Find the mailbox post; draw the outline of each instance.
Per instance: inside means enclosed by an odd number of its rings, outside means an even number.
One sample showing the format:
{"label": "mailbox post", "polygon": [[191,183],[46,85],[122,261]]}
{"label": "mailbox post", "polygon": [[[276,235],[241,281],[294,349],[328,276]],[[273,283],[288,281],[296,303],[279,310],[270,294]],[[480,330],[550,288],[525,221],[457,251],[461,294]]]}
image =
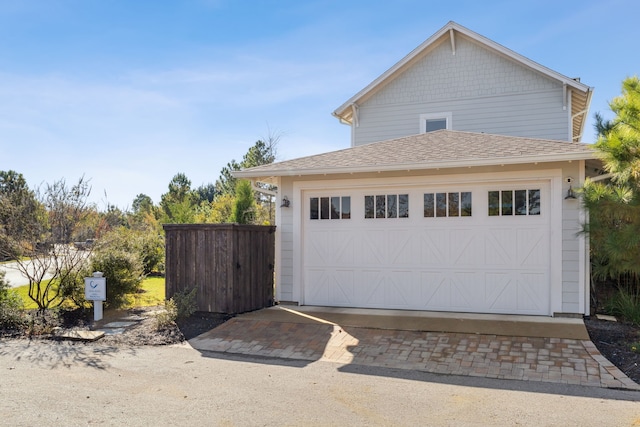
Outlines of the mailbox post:
{"label": "mailbox post", "polygon": [[94,272],[91,277],[85,278],[85,299],[93,301],[94,307],[94,321],[102,320],[103,315],[103,303],[106,299],[106,278],[104,278],[102,272]]}

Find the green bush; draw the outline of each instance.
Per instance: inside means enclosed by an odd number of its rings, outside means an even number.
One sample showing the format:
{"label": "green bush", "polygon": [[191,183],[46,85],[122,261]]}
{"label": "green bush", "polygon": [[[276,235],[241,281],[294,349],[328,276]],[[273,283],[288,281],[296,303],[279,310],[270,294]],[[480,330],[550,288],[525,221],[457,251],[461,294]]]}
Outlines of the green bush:
{"label": "green bush", "polygon": [[121,307],[127,303],[127,294],[134,294],[140,291],[140,286],[144,277],[143,274],[143,265],[137,253],[127,252],[121,249],[104,246],[94,253],[91,264],[93,271],[98,271],[102,272],[107,282],[107,295],[106,306],[113,308]]}
{"label": "green bush", "polygon": [[22,328],[26,322],[23,309],[23,302],[18,294],[10,289],[8,284],[5,280],[5,272],[0,270],[0,328],[9,330]]}
{"label": "green bush", "polygon": [[86,304],[85,296],[84,279],[86,277],[91,277],[92,273],[86,268],[82,271],[75,273],[63,270],[61,275],[62,279],[60,280],[59,287],[60,296],[64,301],[71,302],[78,307],[84,307]]}
{"label": "green bush", "polygon": [[139,248],[140,254],[143,264],[144,274],[148,275],[155,271],[162,273],[164,272],[165,246],[164,237],[150,230],[147,230],[143,232],[138,232]]}
{"label": "green bush", "polygon": [[186,318],[190,316],[197,311],[197,306],[196,297],[197,293],[197,289],[195,286],[190,292],[185,291],[176,292],[171,299],[175,302],[177,310],[177,318]]}
{"label": "green bush", "polygon": [[640,326],[640,292],[636,290],[632,290],[631,288],[625,289],[620,288],[605,304],[606,311],[610,314],[621,318],[626,321],[634,324]]}
{"label": "green bush", "polygon": [[165,309],[159,313],[155,316],[156,324],[156,329],[161,330],[166,329],[173,325],[176,320],[178,316],[178,308],[176,303],[173,298],[165,301]]}
{"label": "green bush", "polygon": [[143,266],[143,274],[148,275],[155,271],[162,272],[164,268],[163,264],[165,255],[164,251],[165,249],[164,237],[155,232],[151,228],[137,229],[129,229],[124,227],[120,227],[104,235],[100,240],[97,251],[104,247],[113,248],[117,248],[123,251],[137,254],[141,261]]}

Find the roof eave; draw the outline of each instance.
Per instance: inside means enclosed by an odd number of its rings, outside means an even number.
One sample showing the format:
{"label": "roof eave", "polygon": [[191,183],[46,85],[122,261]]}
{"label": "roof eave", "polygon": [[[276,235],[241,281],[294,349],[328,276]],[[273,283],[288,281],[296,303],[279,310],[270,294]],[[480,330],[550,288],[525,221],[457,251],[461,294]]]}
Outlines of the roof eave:
{"label": "roof eave", "polygon": [[[591,100],[593,95],[593,92],[594,88],[590,86],[586,94],[585,107],[585,112],[581,119],[580,127],[580,131],[579,135],[577,135],[579,137],[578,141],[582,140],[584,133],[589,112]],[[576,134],[575,136],[574,134],[574,139],[576,136]]]}
{"label": "roof eave", "polygon": [[444,169],[471,167],[498,166],[533,163],[543,163],[597,159],[595,151],[580,153],[569,153],[545,155],[511,157],[499,158],[474,159],[421,163],[365,166],[359,167],[352,167],[348,166],[342,167],[303,169],[273,170],[267,171],[252,170],[234,171],[233,176],[237,178],[259,178],[285,176],[334,175],[339,174],[371,173],[405,171]]}

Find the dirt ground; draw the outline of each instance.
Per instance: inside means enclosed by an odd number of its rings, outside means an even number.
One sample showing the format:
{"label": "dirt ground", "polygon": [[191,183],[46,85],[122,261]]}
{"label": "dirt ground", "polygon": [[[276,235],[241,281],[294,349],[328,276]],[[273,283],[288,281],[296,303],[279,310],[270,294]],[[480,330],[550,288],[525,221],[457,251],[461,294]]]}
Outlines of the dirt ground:
{"label": "dirt ground", "polygon": [[[153,316],[146,317],[136,325],[128,329],[122,334],[105,336],[101,342],[129,346],[152,345],[164,345],[178,343],[195,337],[214,328],[223,323],[231,317],[220,314],[201,312],[196,312],[192,316],[185,318],[181,318],[166,328],[158,330],[156,326],[156,322]],[[144,316],[144,310],[133,310],[132,313]]]}
{"label": "dirt ground", "polygon": [[[158,329],[156,319],[152,313],[158,310],[158,306],[139,309],[133,309],[121,313],[121,318],[131,314],[144,318],[133,326],[126,329],[122,334],[106,335],[99,341],[102,343],[129,346],[165,345],[178,343],[188,340],[212,329],[228,320],[230,316],[221,314],[201,312],[197,312],[186,318],[180,318],[163,328]],[[57,317],[48,314],[44,322],[38,316],[34,326],[26,326],[22,329],[4,329],[0,325],[0,337],[34,339],[58,339],[55,337],[65,330],[77,329],[82,330],[87,330],[92,328],[91,311],[75,311],[63,312]],[[30,316],[35,316],[35,312],[31,312]]]}
{"label": "dirt ground", "polygon": [[[229,316],[214,313],[198,312],[187,318],[179,319],[165,328],[160,329],[156,327],[156,319],[148,313],[158,308],[147,308],[145,309],[131,310],[130,314],[138,315],[145,318],[134,326],[127,329],[124,333],[115,335],[108,335],[101,339],[101,343],[122,346],[153,346],[179,343],[197,336],[212,329],[228,320]],[[593,342],[601,353],[635,382],[640,383],[640,328],[625,323],[600,320],[593,317],[585,320],[585,324]],[[49,319],[50,325],[60,329],[56,330],[74,328],[89,329],[90,323],[88,313],[84,312],[67,313],[59,319]],[[54,335],[47,333],[30,335],[25,331],[13,331],[0,329],[0,337],[6,337],[40,339],[56,339]]]}
{"label": "dirt ground", "polygon": [[640,328],[634,326],[626,323],[600,320],[593,318],[585,319],[585,324],[592,341],[596,346],[602,355],[610,361],[622,371],[631,379],[640,384]]}

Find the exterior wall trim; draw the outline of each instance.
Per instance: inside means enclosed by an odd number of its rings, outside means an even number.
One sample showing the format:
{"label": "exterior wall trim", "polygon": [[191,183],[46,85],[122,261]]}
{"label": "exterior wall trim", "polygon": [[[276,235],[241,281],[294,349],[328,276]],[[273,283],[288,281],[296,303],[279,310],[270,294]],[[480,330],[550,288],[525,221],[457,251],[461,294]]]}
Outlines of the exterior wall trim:
{"label": "exterior wall trim", "polygon": [[[588,316],[590,313],[590,273],[589,240],[583,232],[578,235],[578,245],[579,255],[578,259],[579,263],[579,276],[578,280],[579,286],[579,308],[580,312]],[[581,204],[579,212],[579,218],[580,224],[585,224],[588,218],[586,209]],[[584,184],[585,176],[585,161],[581,161],[579,167],[579,182]]]}
{"label": "exterior wall trim", "polygon": [[281,208],[279,208],[277,203],[282,199],[280,178],[275,185],[277,186],[276,193],[276,199],[275,218],[276,222],[275,239],[275,278],[276,282],[275,291],[276,302],[282,300],[282,286],[279,286],[282,282],[282,215]]}

